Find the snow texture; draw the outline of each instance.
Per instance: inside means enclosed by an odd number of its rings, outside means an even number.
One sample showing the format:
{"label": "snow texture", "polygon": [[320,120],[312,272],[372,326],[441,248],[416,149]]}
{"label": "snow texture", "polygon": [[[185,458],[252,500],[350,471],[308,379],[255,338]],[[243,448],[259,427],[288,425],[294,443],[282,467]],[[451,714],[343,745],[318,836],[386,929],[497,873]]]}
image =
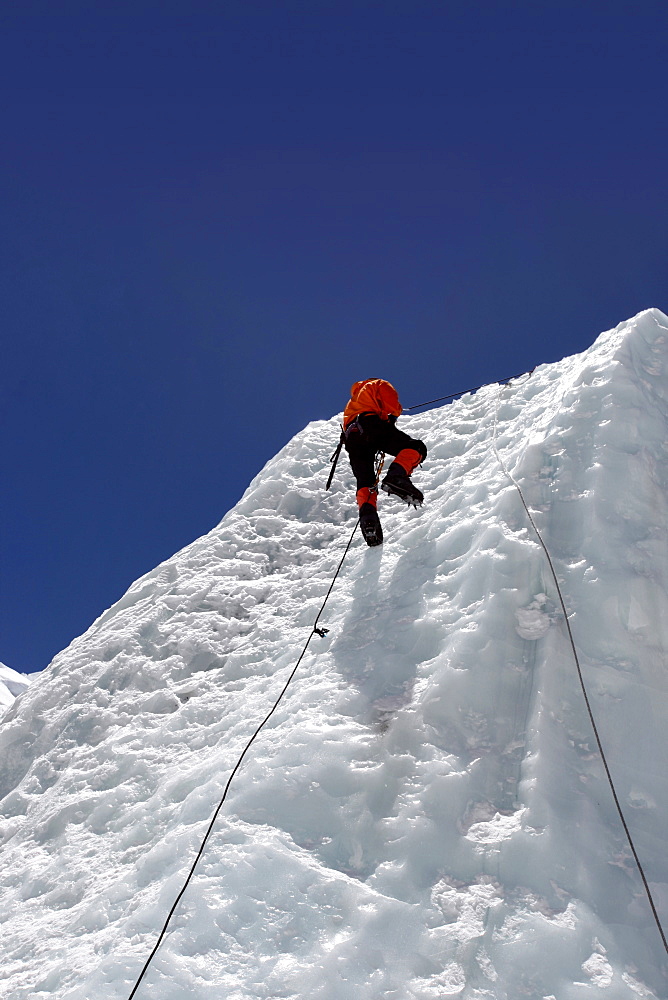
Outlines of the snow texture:
{"label": "snow texture", "polygon": [[[239,769],[193,880],[137,995],[138,1000],[298,1000],[519,1000],[665,1000],[668,994],[667,956],[607,782],[582,693],[554,580],[511,477],[519,484],[554,562],[611,775],[664,928],[668,927],[668,805],[665,748],[668,714],[668,317],[652,309],[602,335],[587,352],[425,413],[401,418],[401,426],[427,443],[430,456],[414,478],[427,497],[419,511],[382,496],[385,545],[369,550],[357,534],[320,621],[330,633],[313,637],[291,686]],[[270,461],[220,525],[139,580],[10,707],[0,724],[0,983],[10,999],[119,1000],[128,996],[193,860],[240,751],[277,697],[306,642],[356,521],[352,478],[344,460],[329,494],[323,491],[339,421],[313,422]]]}
{"label": "snow texture", "polygon": [[0,715],[13,703],[15,698],[25,690],[34,678],[28,676],[17,672],[3,663],[0,663]]}

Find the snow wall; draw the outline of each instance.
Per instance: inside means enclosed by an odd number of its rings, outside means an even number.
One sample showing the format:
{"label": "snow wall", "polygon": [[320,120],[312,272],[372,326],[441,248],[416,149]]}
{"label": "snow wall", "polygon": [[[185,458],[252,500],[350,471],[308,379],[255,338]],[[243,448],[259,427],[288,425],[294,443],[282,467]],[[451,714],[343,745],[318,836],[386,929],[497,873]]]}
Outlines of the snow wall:
{"label": "snow wall", "polygon": [[[243,764],[172,927],[137,993],[138,1000],[298,1000],[427,1000],[450,997],[486,1000],[668,997],[667,956],[619,818],[595,743],[554,582],[514,485],[500,467],[498,453],[522,489],[555,563],[608,765],[664,928],[668,926],[668,805],[665,746],[668,717],[668,317],[653,309],[601,336],[589,350],[501,387],[496,385],[400,423],[429,446],[429,457],[415,477],[427,500],[416,512],[383,495],[379,504],[386,542],[368,550],[358,533],[321,619],[329,634],[313,638],[296,677]],[[306,641],[355,523],[353,482],[344,461],[329,494],[323,491],[339,421],[313,422],[270,461],[220,525],[142,578],[15,701],[0,724],[0,984],[10,999],[119,1000],[128,996],[185,877],[237,757],[281,690]]]}
{"label": "snow wall", "polygon": [[13,703],[15,698],[21,693],[33,682],[35,678],[18,672],[0,662],[0,714],[3,712]]}

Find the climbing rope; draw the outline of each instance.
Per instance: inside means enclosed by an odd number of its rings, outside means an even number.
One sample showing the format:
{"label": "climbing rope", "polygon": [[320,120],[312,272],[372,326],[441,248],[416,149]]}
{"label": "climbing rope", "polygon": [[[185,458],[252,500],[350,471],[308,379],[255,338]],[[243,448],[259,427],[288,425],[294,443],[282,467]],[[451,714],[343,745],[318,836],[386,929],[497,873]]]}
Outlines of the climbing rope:
{"label": "climbing rope", "polygon": [[589,698],[562,591],[551,556],[526,501],[520,486],[503,461],[496,445],[498,408],[501,386],[496,401],[494,417],[492,445],[498,461],[503,471],[511,483],[515,486],[532,527],[546,557],[559,599],[582,692],[596,742],[614,802],[623,828],[640,875],[655,922],[665,949],[668,953],[668,944],[644,869],[635,846],[630,830],[626,821],[604,750]]}
{"label": "climbing rope", "polygon": [[[324,636],[329,632],[326,628],[318,627],[318,623],[327,603],[351,546],[359,523],[358,519],[352,532],[325,597],[316,616],[310,633],[293,669],[270,710],[257,727],[246,744],[229,776],[221,798],[216,808],[196,856],[184,882],[168,914],[154,946],[145,963],[127,1000],[132,1000],[140,985],[167,932],[168,926],[193,876],[226,798],[231,784],[252,744],[277,709],[296,673],[307,651],[313,635]],[[376,475],[380,474],[379,468]]]}
{"label": "climbing rope", "polygon": [[[270,710],[249,738],[229,776],[220,799],[186,878],[165,920],[156,942],[145,963],[128,998],[133,999],[167,932],[171,920],[193,877],[227,796],[231,784],[249,750],[261,731],[276,711],[295,676],[314,635],[325,636],[329,630],[317,626],[327,603],[351,546],[359,524],[358,518],[352,532],[304,646],[293,668]],[[587,691],[562,592],[550,554],[526,502],[521,488],[504,463],[496,445],[499,391],[494,416],[492,445],[500,466],[507,477],[517,490],[532,527],[547,559],[559,598],[578,675],[588,713],[598,748],[616,807],[645,889],[651,910],[665,948],[668,953],[668,945],[643,867],[641,863],[621,807],[596,724]],[[456,397],[496,383],[487,383],[478,387],[405,408],[411,410]],[[499,381],[499,386],[509,383],[525,374],[531,375],[534,369]],[[376,467],[376,488],[378,483],[385,456],[381,454]]]}
{"label": "climbing rope", "polygon": [[535,368],[528,372],[517,373],[517,375],[487,383],[442,397],[404,408],[404,411],[409,411],[433,404],[439,402],[455,398],[462,395],[475,392],[482,388],[492,385],[500,385],[508,383],[513,380],[520,377],[525,374],[531,375]]}
{"label": "climbing rope", "polygon": [[[487,383],[442,397],[411,406],[403,408],[403,412],[406,412],[428,406],[438,402],[450,400],[466,394],[475,392],[482,388],[492,385],[509,383],[513,379],[518,378],[525,374],[531,375],[535,369],[534,367],[530,372],[526,372],[493,382]],[[329,490],[333,479],[341,451],[344,445],[344,433],[342,432],[340,439],[333,453],[329,459],[331,466],[325,489]]]}

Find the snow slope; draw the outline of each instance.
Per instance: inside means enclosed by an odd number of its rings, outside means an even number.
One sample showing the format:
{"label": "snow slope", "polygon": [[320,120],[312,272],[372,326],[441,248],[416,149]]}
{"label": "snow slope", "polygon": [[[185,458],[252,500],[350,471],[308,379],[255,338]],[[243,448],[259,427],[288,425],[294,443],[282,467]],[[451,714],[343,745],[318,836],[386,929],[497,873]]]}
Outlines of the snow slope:
{"label": "snow slope", "polygon": [[[664,928],[668,926],[666,727],[668,720],[668,317],[652,309],[600,337],[586,353],[421,415],[401,418],[403,427],[428,442],[429,458],[415,476],[428,501],[415,512],[384,496],[379,504],[387,542],[371,551],[357,535],[320,621],[330,633],[312,639],[297,675],[236,776],[201,863],[137,996],[147,1000],[289,998],[348,1000],[659,998],[668,998],[668,959],[612,798],[588,717],[554,583],[517,491],[498,459],[520,484],[554,561],[607,760]],[[338,426],[335,419],[311,424],[271,460],[220,525],[142,578],[50,667],[8,712],[0,725],[0,978],[4,997],[109,1000],[128,996],[188,870],[239,753],[276,699],[306,642],[355,523],[351,475],[343,462],[330,494],[322,491]]]}
{"label": "snow slope", "polygon": [[8,707],[12,704],[16,696],[24,691],[32,681],[31,677],[17,672],[3,663],[0,663],[0,714]]}

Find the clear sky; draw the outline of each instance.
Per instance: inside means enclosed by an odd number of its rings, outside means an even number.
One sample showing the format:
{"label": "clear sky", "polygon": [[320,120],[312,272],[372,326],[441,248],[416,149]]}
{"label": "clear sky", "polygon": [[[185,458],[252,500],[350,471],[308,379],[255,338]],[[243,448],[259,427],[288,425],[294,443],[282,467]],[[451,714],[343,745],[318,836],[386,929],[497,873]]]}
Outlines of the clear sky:
{"label": "clear sky", "polygon": [[[216,524],[267,460],[311,419],[326,418],[344,408],[351,382],[374,375],[393,380],[406,406],[518,372],[587,348],[597,334],[650,305],[668,310],[668,4],[643,2],[325,2],[41,3],[5,2],[0,13],[0,245],[2,497],[2,661],[20,672],[38,670],[120,596],[133,580]],[[322,441],[327,459],[336,439]]]}

